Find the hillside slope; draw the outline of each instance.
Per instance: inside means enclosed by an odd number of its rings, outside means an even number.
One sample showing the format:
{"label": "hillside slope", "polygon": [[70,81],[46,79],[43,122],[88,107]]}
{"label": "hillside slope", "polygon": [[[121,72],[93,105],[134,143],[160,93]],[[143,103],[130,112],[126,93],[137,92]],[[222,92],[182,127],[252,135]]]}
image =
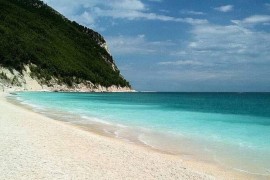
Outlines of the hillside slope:
{"label": "hillside slope", "polygon": [[84,88],[89,91],[96,89],[102,89],[105,91],[110,87],[116,87],[116,89],[130,89],[129,83],[121,76],[120,72],[116,66],[112,57],[108,52],[106,48],[106,43],[104,39],[101,35],[94,31],[69,20],[39,0],[0,0],[0,78],[3,84],[11,86],[23,86],[26,88],[29,78],[37,83],[41,88],[44,87],[56,90],[68,90]]}

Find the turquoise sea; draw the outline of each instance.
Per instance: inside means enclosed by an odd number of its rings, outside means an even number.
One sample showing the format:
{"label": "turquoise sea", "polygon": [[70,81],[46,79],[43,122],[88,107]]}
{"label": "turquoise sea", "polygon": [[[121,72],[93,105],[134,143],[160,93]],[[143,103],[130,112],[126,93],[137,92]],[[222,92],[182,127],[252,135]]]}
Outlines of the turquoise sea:
{"label": "turquoise sea", "polygon": [[23,92],[9,97],[17,100],[21,103],[31,107],[36,111],[44,114],[50,117],[85,127],[95,127],[107,134],[132,142],[137,142],[153,148],[175,154],[179,154],[184,158],[194,158],[203,161],[212,162],[227,168],[248,173],[266,176],[270,176],[270,93],[57,93],[35,92]]}

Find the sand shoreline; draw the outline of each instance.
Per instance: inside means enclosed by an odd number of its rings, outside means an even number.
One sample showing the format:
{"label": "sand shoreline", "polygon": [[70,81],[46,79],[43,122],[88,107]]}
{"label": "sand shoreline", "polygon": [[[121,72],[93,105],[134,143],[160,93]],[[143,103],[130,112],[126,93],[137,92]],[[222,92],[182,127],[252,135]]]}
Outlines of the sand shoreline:
{"label": "sand shoreline", "polygon": [[[72,125],[45,117],[39,114],[15,105],[8,102],[5,97],[6,93],[0,95],[0,135],[0,155],[2,161],[0,167],[0,179],[39,179],[43,178],[48,179],[190,179],[247,179],[246,175],[239,173],[233,173],[230,171],[225,171],[213,165],[197,162],[186,161],[177,156],[157,152],[147,148],[123,142],[113,138],[101,136],[92,132],[89,132]],[[251,179],[255,177],[248,177]]]}

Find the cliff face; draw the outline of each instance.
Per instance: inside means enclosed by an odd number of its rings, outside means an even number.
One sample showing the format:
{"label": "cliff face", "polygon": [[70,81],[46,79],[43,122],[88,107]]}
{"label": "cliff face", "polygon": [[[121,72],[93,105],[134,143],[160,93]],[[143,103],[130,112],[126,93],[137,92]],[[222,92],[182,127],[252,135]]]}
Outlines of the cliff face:
{"label": "cliff face", "polygon": [[32,73],[29,66],[25,64],[24,70],[21,72],[16,71],[16,70],[0,67],[0,92],[26,91],[47,91],[54,92],[52,91],[63,92],[136,92],[129,87],[123,87],[115,85],[110,86],[108,87],[102,86],[99,84],[94,84],[89,81],[87,81],[83,83],[75,83],[71,86],[69,86],[64,83],[59,83],[58,79],[54,77],[49,82],[45,83],[43,82],[39,79],[31,75]]}
{"label": "cliff face", "polygon": [[121,74],[108,50],[105,40],[100,34],[90,29],[69,20],[39,0],[0,0],[0,90],[4,88],[6,89],[31,90],[70,91],[131,91],[131,87]]}

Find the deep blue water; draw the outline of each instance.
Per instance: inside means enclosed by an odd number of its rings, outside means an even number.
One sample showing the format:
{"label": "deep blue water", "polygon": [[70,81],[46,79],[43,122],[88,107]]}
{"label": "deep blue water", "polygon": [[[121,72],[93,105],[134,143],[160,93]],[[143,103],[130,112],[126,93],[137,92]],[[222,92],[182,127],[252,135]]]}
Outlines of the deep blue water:
{"label": "deep blue water", "polygon": [[[204,160],[213,161],[230,168],[256,174],[270,175],[270,93],[43,93],[26,93],[19,93],[15,96],[23,103],[32,105],[36,111],[63,117],[70,121],[87,125],[95,123],[104,124],[104,131],[113,131],[115,136],[127,139],[136,139],[139,141],[155,148],[196,157]],[[111,125],[115,128],[108,129]],[[79,119],[74,120],[75,117]]]}

